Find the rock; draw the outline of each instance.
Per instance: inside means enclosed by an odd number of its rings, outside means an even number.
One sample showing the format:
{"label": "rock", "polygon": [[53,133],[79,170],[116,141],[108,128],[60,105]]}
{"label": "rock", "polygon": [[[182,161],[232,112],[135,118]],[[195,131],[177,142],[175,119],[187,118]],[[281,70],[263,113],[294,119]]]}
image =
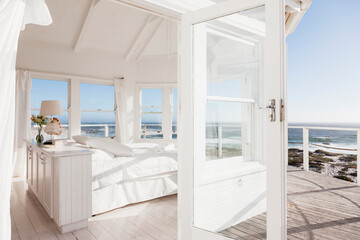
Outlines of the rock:
{"label": "rock", "polygon": [[344,155],[339,157],[339,160],[345,162],[350,162],[357,161],[357,156],[352,154],[348,155]]}
{"label": "rock", "polygon": [[327,156],[338,156],[342,154],[328,152],[323,150],[317,149],[319,150],[315,150],[314,152],[315,154],[319,154]]}

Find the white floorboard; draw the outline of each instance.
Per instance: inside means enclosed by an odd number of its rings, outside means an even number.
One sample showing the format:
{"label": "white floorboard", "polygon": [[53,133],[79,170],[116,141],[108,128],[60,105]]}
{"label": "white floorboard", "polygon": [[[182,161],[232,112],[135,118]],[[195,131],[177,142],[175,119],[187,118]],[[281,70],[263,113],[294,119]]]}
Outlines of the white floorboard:
{"label": "white floorboard", "polygon": [[177,196],[175,195],[141,203],[135,204],[106,213],[95,216],[89,219],[89,226],[85,229],[78,230],[71,233],[61,234],[57,229],[55,225],[32,193],[27,190],[27,186],[24,181],[17,181],[12,183],[11,204],[12,240],[77,240],[173,240],[177,239]]}

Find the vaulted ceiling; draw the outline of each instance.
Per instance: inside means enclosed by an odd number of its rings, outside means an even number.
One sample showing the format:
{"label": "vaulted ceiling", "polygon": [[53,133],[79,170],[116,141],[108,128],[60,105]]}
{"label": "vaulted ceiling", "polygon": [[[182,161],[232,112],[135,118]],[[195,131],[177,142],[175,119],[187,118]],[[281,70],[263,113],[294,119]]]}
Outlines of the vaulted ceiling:
{"label": "vaulted ceiling", "polygon": [[[113,54],[121,57],[126,61],[134,60],[138,61],[148,58],[169,58],[177,53],[177,45],[178,36],[177,32],[178,22],[171,20],[166,17],[162,17],[157,14],[151,14],[140,7],[147,8],[146,3],[150,4],[153,10],[157,8],[167,9],[169,15],[173,15],[179,17],[181,13],[211,5],[224,0],[147,0],[143,1],[135,0],[46,0],[54,22],[49,26],[28,25],[25,30],[20,34],[20,43],[25,45],[27,41],[45,42],[54,44],[69,48],[75,53],[83,52],[89,50],[95,50]],[[286,13],[286,20],[287,33],[291,33],[296,27],[301,18],[311,3],[311,0],[287,0]],[[256,9],[247,11],[246,14],[250,14],[252,18],[257,19],[257,14],[261,17],[263,12],[257,13]],[[139,4],[140,8],[133,7],[133,4]]]}
{"label": "vaulted ceiling", "polygon": [[46,27],[34,25],[28,25],[25,30],[21,33],[20,42],[24,43],[28,40],[33,40],[41,42],[48,42],[72,48],[75,53],[89,49],[110,52],[122,56],[127,60],[138,60],[149,57],[167,57],[176,54],[177,46],[177,23],[173,21],[155,16],[143,11],[138,10],[127,6],[116,1],[106,0],[101,1],[91,0],[46,0],[53,19],[53,24]]}

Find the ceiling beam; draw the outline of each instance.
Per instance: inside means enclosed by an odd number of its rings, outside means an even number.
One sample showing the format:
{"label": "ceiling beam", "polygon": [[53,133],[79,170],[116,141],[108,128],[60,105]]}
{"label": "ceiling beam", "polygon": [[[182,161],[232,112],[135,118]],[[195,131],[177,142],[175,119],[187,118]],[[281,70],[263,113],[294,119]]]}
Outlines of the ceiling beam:
{"label": "ceiling beam", "polygon": [[137,63],[141,58],[148,45],[156,33],[157,31],[160,27],[164,19],[160,18],[156,20],[155,27],[151,29],[148,36],[149,36],[142,45],[139,54],[138,52]]}
{"label": "ceiling beam", "polygon": [[113,2],[132,8],[163,18],[173,21],[180,21],[181,17],[181,13],[157,5],[143,0],[107,0]]}
{"label": "ceiling beam", "polygon": [[94,11],[96,6],[101,0],[92,0],[91,5],[90,3],[89,9],[86,16],[84,20],[78,36],[77,40],[74,45],[73,51],[75,52],[79,52],[80,49],[84,39],[84,36],[88,28],[89,28],[90,22],[93,16]]}
{"label": "ceiling beam", "polygon": [[153,24],[158,20],[160,20],[160,18],[156,16],[152,15],[150,16],[149,16],[141,31],[134,42],[129,49],[126,55],[125,60],[125,61],[129,61],[135,54],[138,50],[143,44],[144,43],[151,33],[151,29],[153,28]]}

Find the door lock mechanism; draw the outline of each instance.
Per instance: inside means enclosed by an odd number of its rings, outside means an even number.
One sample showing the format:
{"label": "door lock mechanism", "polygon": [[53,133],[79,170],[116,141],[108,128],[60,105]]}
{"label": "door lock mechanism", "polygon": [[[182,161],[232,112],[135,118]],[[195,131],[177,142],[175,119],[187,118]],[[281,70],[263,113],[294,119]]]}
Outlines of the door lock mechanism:
{"label": "door lock mechanism", "polygon": [[276,103],[275,99],[271,99],[269,100],[269,104],[266,108],[268,109],[269,113],[269,121],[271,122],[275,122],[276,120]]}

